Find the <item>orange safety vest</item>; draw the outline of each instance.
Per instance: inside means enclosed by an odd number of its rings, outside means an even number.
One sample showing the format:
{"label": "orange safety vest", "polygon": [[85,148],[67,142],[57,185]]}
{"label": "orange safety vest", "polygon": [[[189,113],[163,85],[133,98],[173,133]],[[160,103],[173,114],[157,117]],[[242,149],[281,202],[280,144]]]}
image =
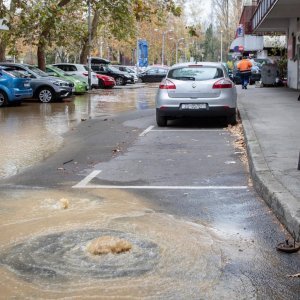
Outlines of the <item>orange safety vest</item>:
{"label": "orange safety vest", "polygon": [[242,59],[237,65],[237,67],[239,70],[239,71],[243,72],[247,71],[251,71],[252,64],[250,60],[246,59]]}

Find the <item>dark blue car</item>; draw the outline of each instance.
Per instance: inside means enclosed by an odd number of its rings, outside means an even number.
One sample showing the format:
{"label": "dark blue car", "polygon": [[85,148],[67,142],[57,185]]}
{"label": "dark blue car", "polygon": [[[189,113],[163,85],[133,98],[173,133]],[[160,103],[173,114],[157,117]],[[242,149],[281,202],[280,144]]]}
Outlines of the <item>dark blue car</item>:
{"label": "dark blue car", "polygon": [[7,67],[0,67],[0,107],[6,105],[13,103],[20,103],[23,99],[32,97],[33,93],[32,89],[30,85],[30,79],[24,77],[22,74]]}

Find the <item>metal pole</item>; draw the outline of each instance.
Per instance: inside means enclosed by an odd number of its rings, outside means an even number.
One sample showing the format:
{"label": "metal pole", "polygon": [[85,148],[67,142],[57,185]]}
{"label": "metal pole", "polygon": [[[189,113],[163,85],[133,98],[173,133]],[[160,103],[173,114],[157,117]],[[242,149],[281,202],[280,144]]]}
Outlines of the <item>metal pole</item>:
{"label": "metal pole", "polygon": [[220,60],[222,63],[223,59],[223,43],[222,36],[223,32],[221,29],[221,47]]}
{"label": "metal pole", "polygon": [[178,41],[176,41],[176,65],[178,61]]}
{"label": "metal pole", "polygon": [[162,67],[164,64],[164,51],[165,37],[165,32],[162,33],[162,39],[163,37],[162,42]]}
{"label": "metal pole", "polygon": [[139,73],[139,31],[138,22],[136,25],[136,71],[138,75]]}
{"label": "metal pole", "polygon": [[88,83],[89,89],[90,91],[92,86],[91,83],[91,5],[90,0],[88,0]]}
{"label": "metal pole", "polygon": [[298,166],[298,170],[300,170],[300,153],[299,151],[299,155]]}

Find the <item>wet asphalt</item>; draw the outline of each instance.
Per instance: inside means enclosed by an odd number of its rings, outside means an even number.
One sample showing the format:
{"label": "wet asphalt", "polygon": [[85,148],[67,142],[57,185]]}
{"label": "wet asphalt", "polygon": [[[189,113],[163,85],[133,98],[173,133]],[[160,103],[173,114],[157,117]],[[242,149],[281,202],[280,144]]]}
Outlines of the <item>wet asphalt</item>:
{"label": "wet asphalt", "polygon": [[[50,196],[53,191],[57,194],[94,199],[106,199],[110,193],[115,194],[121,207],[123,192],[128,193],[127,197],[141,201],[145,215],[145,225],[141,220],[140,231],[131,229],[130,234],[141,234],[143,238],[151,236],[151,241],[161,248],[161,265],[159,260],[144,272],[140,261],[136,270],[121,271],[128,285],[135,277],[140,277],[141,295],[137,298],[165,299],[299,299],[300,291],[299,279],[286,276],[300,272],[299,253],[287,254],[276,251],[276,245],[290,237],[261,198],[257,195],[252,186],[247,167],[242,161],[241,149],[237,149],[234,144],[238,138],[226,128],[223,120],[174,120],[165,128],[158,128],[155,123],[155,111],[153,107],[155,88],[146,86],[138,89],[94,92],[91,96],[81,96],[68,102],[51,104],[44,107],[34,101],[18,107],[10,107],[1,112],[1,135],[8,134],[8,121],[15,126],[9,137],[21,135],[24,126],[15,127],[16,124],[26,124],[26,131],[34,146],[36,136],[36,145],[25,156],[32,156],[38,149],[41,153],[31,160],[22,158],[22,152],[15,151],[9,166],[18,161],[14,166],[14,174],[5,171],[1,181],[0,212],[4,216],[8,209],[12,214],[11,220],[2,222],[1,228],[10,228],[14,233],[14,213],[22,204],[20,199],[9,196],[17,191],[27,198],[42,190],[49,190],[49,198],[58,199]],[[43,298],[51,298],[59,288],[53,282],[53,278],[67,282],[72,273],[69,269],[56,271],[43,264],[43,259],[38,260],[36,269],[28,269],[29,262],[16,263],[16,257],[21,257],[32,248],[24,243],[28,235],[27,231],[21,229],[14,242],[5,239],[0,256],[1,269],[13,269],[18,283],[28,279],[33,288],[46,283],[50,288]],[[164,258],[168,256],[168,246],[165,246],[160,236],[167,235],[167,227],[172,237],[172,248],[178,241],[178,248],[189,253],[188,264],[168,269]],[[172,277],[177,287],[169,288],[158,284],[159,294],[143,277],[146,272]],[[40,226],[46,230],[33,246],[38,247],[47,240],[55,250],[56,224],[40,220]],[[195,249],[195,257],[205,249],[209,243],[210,247],[201,263],[207,266],[205,271],[199,266],[186,275],[189,280],[184,280],[184,270],[193,260],[193,254],[187,249]],[[128,229],[128,223],[137,221],[139,215],[136,211],[129,219],[128,213],[118,214],[118,225],[125,233]],[[104,276],[117,284],[120,276],[113,270],[118,268],[114,261]],[[92,279],[102,283],[104,295],[119,298],[118,293],[107,289],[98,272],[96,276],[90,275]],[[19,289],[15,294],[7,292],[6,296],[34,296],[31,290],[19,283]],[[155,218],[168,218],[168,226],[159,219],[149,234],[148,214]],[[189,230],[175,230],[179,221],[200,231],[194,237]],[[115,213],[115,205],[109,206],[102,215],[110,219]],[[133,297],[136,290],[124,286],[123,297]],[[81,279],[90,297],[95,295],[91,286]],[[73,297],[80,295],[71,290],[58,295]],[[72,232],[68,237],[68,245],[73,244],[76,234]],[[180,253],[175,252],[173,265],[180,261]],[[84,215],[81,226],[89,227]],[[41,124],[40,131],[33,130],[37,124]],[[78,262],[86,264],[86,257]],[[64,248],[64,243],[60,242],[59,248]],[[76,222],[68,216],[68,222]],[[41,136],[46,140],[40,144]],[[9,147],[3,146],[9,154]],[[60,260],[54,257],[52,263]],[[209,240],[205,234],[206,230],[209,235]],[[29,218],[26,222],[34,222]],[[55,144],[57,138],[61,141]]]}

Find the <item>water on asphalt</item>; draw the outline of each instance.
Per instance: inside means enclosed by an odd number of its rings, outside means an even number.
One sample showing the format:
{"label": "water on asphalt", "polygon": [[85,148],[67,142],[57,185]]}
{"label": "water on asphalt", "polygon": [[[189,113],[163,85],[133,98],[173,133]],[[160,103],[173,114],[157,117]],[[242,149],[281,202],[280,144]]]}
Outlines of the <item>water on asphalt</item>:
{"label": "water on asphalt", "polygon": [[[260,199],[255,194],[251,186],[239,191],[206,190],[202,191],[193,190],[137,191],[118,189],[75,189],[15,186],[0,190],[0,229],[1,235],[0,258],[0,299],[142,299],[297,299],[297,279],[288,279],[287,274],[296,273],[299,264],[298,256],[283,256],[275,251],[274,242],[285,235],[285,231]],[[76,97],[74,101],[47,105],[36,103],[1,110],[1,138],[5,133],[10,142],[2,142],[0,147],[5,149],[0,160],[0,177],[4,178],[19,172],[58,150],[64,142],[64,134],[86,119],[101,117],[128,110],[153,107],[155,89],[137,89],[96,92],[89,97],[83,96]],[[222,184],[222,180],[234,185],[247,185],[248,175],[233,147],[234,137],[222,129],[213,133],[215,141],[223,141],[223,147],[217,148],[220,143],[203,145],[202,152],[198,152],[204,133],[187,136],[188,141],[178,137],[180,133],[169,134],[163,132],[158,136],[149,134],[146,139],[137,141],[126,153],[98,166],[104,171],[94,182],[99,183],[139,183],[140,178],[154,182],[157,178],[155,171],[160,163],[150,155],[156,148],[159,152],[167,151],[167,144],[177,150],[164,163],[159,179],[169,185],[178,184],[184,175],[195,171],[194,166],[196,160],[181,162],[172,180],[169,175],[176,166],[171,165],[179,157],[197,157],[197,163],[209,172],[202,178],[199,171],[196,177],[200,180],[191,184]],[[131,250],[118,254],[92,255],[88,249],[90,243],[102,235],[125,240],[131,245]],[[149,161],[145,169],[131,162],[135,159],[144,160],[143,152]],[[125,173],[130,168],[140,170],[138,178],[133,172]],[[218,165],[229,171],[228,175],[222,170],[215,176]],[[212,150],[216,150],[214,160]],[[226,160],[221,156],[224,151]]]}
{"label": "water on asphalt", "polygon": [[95,118],[131,110],[141,110],[153,107],[155,89],[138,88],[137,89],[93,90],[91,94],[82,95],[65,101],[48,104],[43,104],[36,102],[26,103],[25,100],[21,106],[0,108],[0,141],[1,145],[0,168],[0,178],[8,177],[16,174],[25,168],[41,161],[59,149],[62,145],[64,140],[63,135],[74,128],[81,122],[91,118]]}

